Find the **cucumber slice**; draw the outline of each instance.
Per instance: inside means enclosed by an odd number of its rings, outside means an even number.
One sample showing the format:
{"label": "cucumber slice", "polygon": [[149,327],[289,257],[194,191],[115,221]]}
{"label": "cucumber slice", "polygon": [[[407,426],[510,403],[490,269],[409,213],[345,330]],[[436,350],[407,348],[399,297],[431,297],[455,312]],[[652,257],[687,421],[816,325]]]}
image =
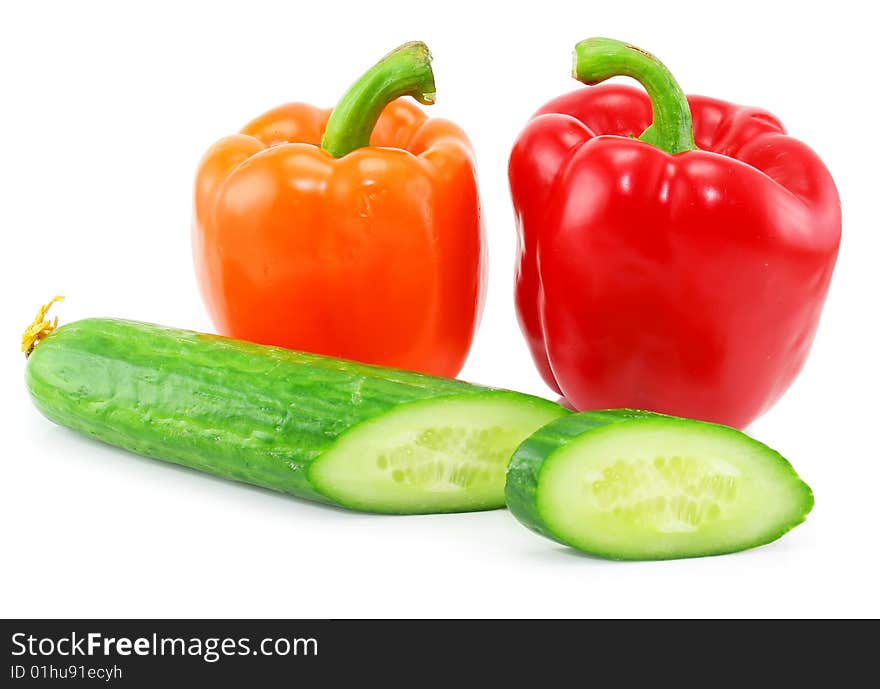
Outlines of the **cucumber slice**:
{"label": "cucumber slice", "polygon": [[36,346],[27,363],[26,382],[35,405],[49,419],[113,445],[217,475],[310,499],[374,512],[395,513],[446,512],[503,508],[506,463],[519,443],[537,428],[568,412],[548,400],[446,379],[130,321],[89,318],[59,327]]}
{"label": "cucumber slice", "polygon": [[653,560],[696,557],[735,552],[772,542],[802,522],[813,506],[813,494],[782,455],[731,427],[629,409],[575,414],[555,420],[528,438],[515,452],[508,471],[506,489],[508,508],[522,523],[541,534],[585,552],[614,560]]}

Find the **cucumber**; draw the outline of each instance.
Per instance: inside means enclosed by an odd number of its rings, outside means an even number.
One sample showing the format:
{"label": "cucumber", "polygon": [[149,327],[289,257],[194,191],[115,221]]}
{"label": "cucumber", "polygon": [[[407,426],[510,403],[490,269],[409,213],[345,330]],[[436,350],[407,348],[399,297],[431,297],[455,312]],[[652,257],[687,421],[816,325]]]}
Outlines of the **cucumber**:
{"label": "cucumber", "polygon": [[706,556],[734,552],[772,542],[802,522],[813,506],[813,494],[782,455],[731,427],[634,410],[610,410],[574,414],[552,421],[523,442],[515,452],[508,469],[506,492],[508,508],[520,522],[542,535],[596,556],[623,560],[655,560]]}
{"label": "cucumber", "polygon": [[539,398],[406,371],[388,369],[144,323],[110,319],[87,319],[63,325],[40,341],[28,359],[26,383],[36,407],[52,421],[128,450],[232,479],[331,504],[380,513],[422,513],[482,510],[503,507],[506,466],[514,449],[531,431],[568,412],[554,403]]}

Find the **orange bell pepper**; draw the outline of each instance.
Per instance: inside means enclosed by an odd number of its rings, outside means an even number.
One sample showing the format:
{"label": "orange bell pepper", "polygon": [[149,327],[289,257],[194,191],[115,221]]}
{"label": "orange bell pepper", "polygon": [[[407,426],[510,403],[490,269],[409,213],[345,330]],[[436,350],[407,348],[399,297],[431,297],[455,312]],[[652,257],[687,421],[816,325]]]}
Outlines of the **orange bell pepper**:
{"label": "orange bell pepper", "polygon": [[479,319],[485,286],[485,246],[471,144],[461,129],[447,120],[429,119],[417,105],[397,98],[409,95],[425,105],[433,103],[435,88],[427,46],[411,42],[390,53],[355,83],[332,112],[302,103],[285,104],[255,119],[239,133],[220,140],[205,154],[197,172],[193,232],[194,260],[203,297],[218,331],[228,336],[354,360],[454,377],[463,365]]}

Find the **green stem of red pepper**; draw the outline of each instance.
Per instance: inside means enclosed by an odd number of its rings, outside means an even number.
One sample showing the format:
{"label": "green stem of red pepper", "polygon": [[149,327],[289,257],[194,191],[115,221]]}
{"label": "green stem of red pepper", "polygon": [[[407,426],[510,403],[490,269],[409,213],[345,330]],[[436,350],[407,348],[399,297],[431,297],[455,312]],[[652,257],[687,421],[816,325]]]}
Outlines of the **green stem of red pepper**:
{"label": "green stem of red pepper", "polygon": [[340,100],[332,112],[321,143],[321,148],[337,159],[359,148],[368,146],[373,129],[383,110],[388,103],[402,96],[411,96],[422,104],[433,104],[435,99],[435,88],[430,52],[423,42],[410,42],[399,47],[384,57],[355,82]]}
{"label": "green stem of red pepper", "polygon": [[573,77],[586,84],[593,85],[615,76],[627,76],[635,79],[641,83],[650,97],[653,113],[652,123],[638,138],[671,154],[695,149],[692,119],[686,96],[668,69],[653,55],[636,47],[617,40],[605,38],[589,38],[577,44],[574,53]]}

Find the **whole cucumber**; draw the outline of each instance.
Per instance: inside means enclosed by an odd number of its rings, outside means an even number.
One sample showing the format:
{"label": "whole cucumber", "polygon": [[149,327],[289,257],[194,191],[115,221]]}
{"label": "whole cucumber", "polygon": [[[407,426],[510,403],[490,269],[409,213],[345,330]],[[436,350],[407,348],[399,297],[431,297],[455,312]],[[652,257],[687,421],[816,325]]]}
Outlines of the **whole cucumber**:
{"label": "whole cucumber", "polygon": [[87,319],[62,326],[40,341],[27,360],[26,383],[37,409],[56,423],[141,454],[305,498],[374,512],[417,513],[479,510],[503,507],[506,465],[518,444],[540,426],[568,412],[554,403],[534,397],[411,372],[383,368],[139,322],[110,319]]}

